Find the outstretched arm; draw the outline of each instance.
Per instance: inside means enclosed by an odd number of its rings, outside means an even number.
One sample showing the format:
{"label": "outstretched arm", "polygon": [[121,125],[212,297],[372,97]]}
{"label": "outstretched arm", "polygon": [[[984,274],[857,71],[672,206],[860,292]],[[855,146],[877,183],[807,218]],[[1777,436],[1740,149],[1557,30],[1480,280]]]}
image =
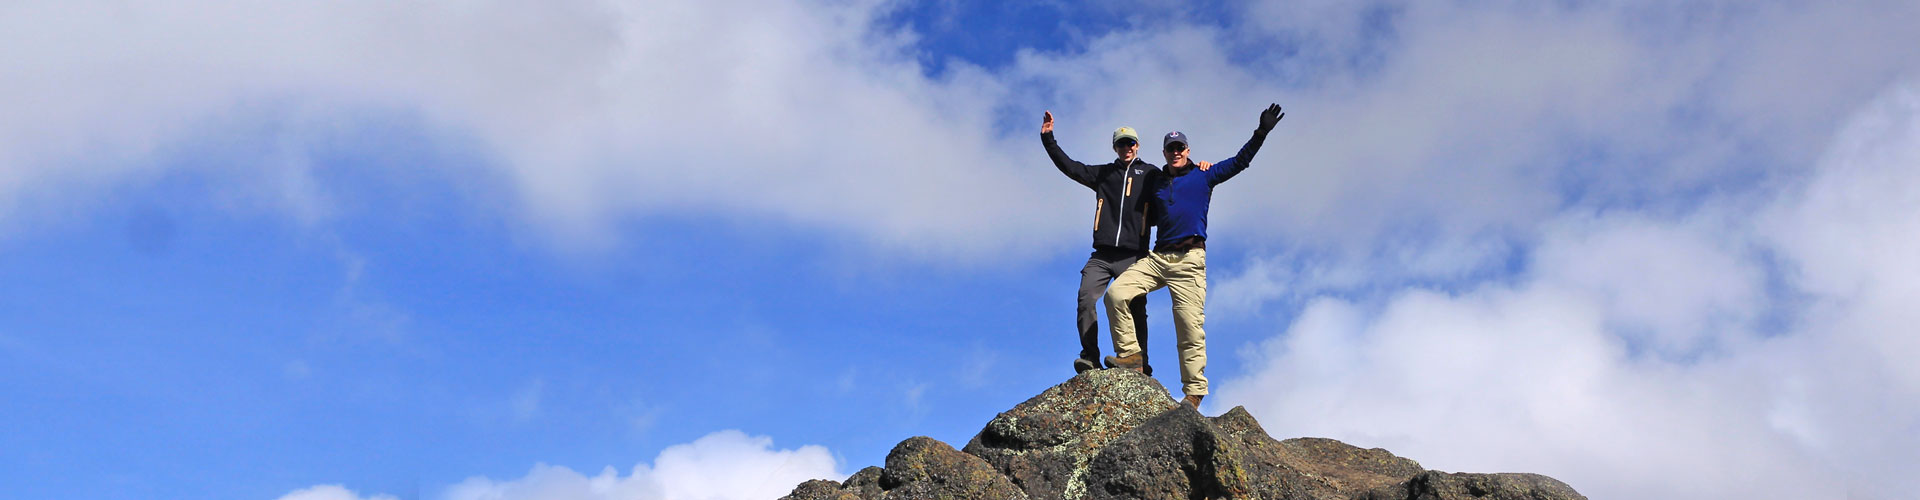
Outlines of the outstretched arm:
{"label": "outstretched arm", "polygon": [[1041,130],[1041,137],[1043,144],[1050,159],[1061,172],[1082,185],[1093,187],[1096,179],[1096,168],[1071,159],[1057,144],[1053,135],[1053,117],[1049,110],[1044,115]]}
{"label": "outstretched arm", "polygon": [[1247,168],[1263,143],[1268,134],[1284,116],[1281,106],[1273,103],[1261,113],[1259,124],[1251,138],[1235,156],[1217,163],[1218,170],[1209,170],[1210,183],[1216,185],[1226,181]]}

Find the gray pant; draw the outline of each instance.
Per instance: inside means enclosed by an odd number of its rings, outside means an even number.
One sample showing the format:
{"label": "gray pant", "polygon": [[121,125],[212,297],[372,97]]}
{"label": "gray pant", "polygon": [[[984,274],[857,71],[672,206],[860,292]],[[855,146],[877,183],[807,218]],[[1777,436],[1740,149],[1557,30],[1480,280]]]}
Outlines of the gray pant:
{"label": "gray pant", "polygon": [[[1110,282],[1141,257],[1144,253],[1115,249],[1103,248],[1093,251],[1082,270],[1077,305],[1077,322],[1082,348],[1080,358],[1092,361],[1098,366],[1102,357],[1099,340],[1098,311],[1104,307],[1103,300]],[[1147,333],[1146,297],[1143,295],[1129,303],[1129,308],[1140,345],[1146,345]],[[1146,354],[1143,348],[1141,354],[1144,363]]]}

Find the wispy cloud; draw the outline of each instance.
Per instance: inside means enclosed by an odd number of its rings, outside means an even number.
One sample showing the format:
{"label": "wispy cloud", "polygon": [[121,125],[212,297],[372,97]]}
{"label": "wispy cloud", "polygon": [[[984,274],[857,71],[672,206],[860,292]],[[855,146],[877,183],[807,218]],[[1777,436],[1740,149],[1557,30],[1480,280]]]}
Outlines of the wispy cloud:
{"label": "wispy cloud", "polygon": [[845,395],[850,394],[858,387],[859,375],[859,370],[853,366],[848,366],[842,370],[840,374],[835,380],[834,385],[834,389],[838,395]]}
{"label": "wispy cloud", "polygon": [[525,422],[535,419],[541,414],[543,397],[545,390],[545,379],[535,378],[522,386],[519,390],[515,391],[510,400],[511,413],[515,422]]}
{"label": "wispy cloud", "polygon": [[924,382],[913,382],[907,384],[904,389],[902,396],[902,400],[908,413],[913,415],[915,419],[929,411],[924,402],[924,398],[931,384]]}
{"label": "wispy cloud", "polygon": [[378,494],[362,497],[357,493],[338,485],[321,485],[294,491],[280,497],[279,500],[398,500],[395,496]]}
{"label": "wispy cloud", "polygon": [[1911,431],[1920,414],[1920,371],[1909,362],[1920,350],[1905,326],[1920,318],[1908,304],[1920,299],[1920,268],[1907,257],[1920,250],[1920,202],[1911,195],[1920,185],[1920,88],[1903,84],[1855,116],[1813,171],[1775,189],[1717,198],[1692,211],[1665,216],[1639,212],[1562,216],[1547,227],[1522,280],[1511,284],[1494,282],[1454,295],[1410,286],[1384,294],[1378,307],[1330,297],[1311,301],[1287,330],[1258,350],[1252,374],[1220,384],[1221,404],[1246,404],[1276,432],[1333,436],[1418,457],[1428,466],[1456,470],[1534,470],[1558,476],[1596,497],[1774,496],[1895,498],[1920,484],[1900,471],[1920,467],[1920,440]]}
{"label": "wispy cloud", "polygon": [[304,360],[300,359],[294,359],[284,364],[282,368],[282,375],[288,379],[297,381],[309,379],[312,375],[312,368],[310,364]]}
{"label": "wispy cloud", "polygon": [[958,371],[955,375],[956,379],[962,386],[970,388],[979,388],[987,386],[994,378],[994,370],[998,367],[999,359],[998,352],[988,348],[984,344],[974,343],[961,359]]}

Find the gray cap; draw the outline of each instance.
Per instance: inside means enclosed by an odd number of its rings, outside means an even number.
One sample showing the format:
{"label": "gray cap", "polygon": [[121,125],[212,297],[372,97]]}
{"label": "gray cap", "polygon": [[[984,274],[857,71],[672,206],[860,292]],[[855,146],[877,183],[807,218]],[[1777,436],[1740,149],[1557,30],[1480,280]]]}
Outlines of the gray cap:
{"label": "gray cap", "polygon": [[1163,149],[1167,146],[1177,142],[1185,146],[1191,146],[1186,137],[1183,133],[1176,131],[1167,133],[1163,141]]}

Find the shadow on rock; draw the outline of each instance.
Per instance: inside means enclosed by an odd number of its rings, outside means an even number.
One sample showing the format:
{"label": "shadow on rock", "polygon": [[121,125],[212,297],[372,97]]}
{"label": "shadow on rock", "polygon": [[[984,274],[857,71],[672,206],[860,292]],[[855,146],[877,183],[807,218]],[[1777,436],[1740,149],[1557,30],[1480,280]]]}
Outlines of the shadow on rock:
{"label": "shadow on rock", "polygon": [[803,482],[785,498],[795,500],[965,499],[1033,498],[1038,499],[1199,499],[1232,498],[1339,500],[1568,500],[1585,498],[1564,483],[1538,474],[1452,474],[1426,470],[1416,462],[1377,448],[1365,449],[1324,438],[1273,439],[1244,408],[1238,407],[1212,419],[1176,402],[1155,379],[1127,370],[1094,370],[1079,375],[997,415],[961,450],[925,436],[902,441],[887,457],[885,468],[867,467],[841,482],[818,480]]}

